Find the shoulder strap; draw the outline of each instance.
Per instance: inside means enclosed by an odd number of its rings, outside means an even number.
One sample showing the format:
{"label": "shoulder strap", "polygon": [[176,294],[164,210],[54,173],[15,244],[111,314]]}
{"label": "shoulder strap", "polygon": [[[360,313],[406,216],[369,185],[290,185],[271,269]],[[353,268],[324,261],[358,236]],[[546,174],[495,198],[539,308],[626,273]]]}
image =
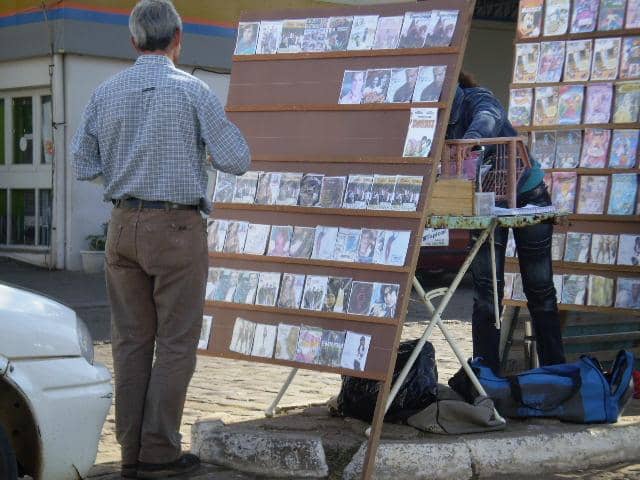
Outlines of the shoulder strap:
{"label": "shoulder strap", "polygon": [[582,381],[579,370],[568,375],[561,375],[572,380],[572,387],[566,395],[555,403],[545,408],[541,408],[536,405],[530,405],[524,401],[521,387],[518,375],[510,376],[506,377],[509,383],[513,399],[518,403],[524,407],[543,412],[549,411],[553,410],[573,397],[580,389],[582,385]]}

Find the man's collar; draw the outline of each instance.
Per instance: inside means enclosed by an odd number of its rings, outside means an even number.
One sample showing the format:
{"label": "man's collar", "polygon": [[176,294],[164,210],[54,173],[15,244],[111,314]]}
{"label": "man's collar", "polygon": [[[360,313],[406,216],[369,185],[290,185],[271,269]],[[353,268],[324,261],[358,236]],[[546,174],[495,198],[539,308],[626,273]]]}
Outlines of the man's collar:
{"label": "man's collar", "polygon": [[165,55],[153,54],[142,54],[136,59],[135,65],[152,64],[160,64],[167,65],[173,67],[174,65],[173,61]]}

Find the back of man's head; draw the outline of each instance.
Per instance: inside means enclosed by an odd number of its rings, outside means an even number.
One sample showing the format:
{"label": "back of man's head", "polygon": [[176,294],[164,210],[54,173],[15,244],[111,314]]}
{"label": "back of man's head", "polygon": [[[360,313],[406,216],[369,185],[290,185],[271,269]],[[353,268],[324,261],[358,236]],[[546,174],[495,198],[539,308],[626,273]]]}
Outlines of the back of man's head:
{"label": "back of man's head", "polygon": [[141,0],[136,4],[131,13],[129,19],[129,27],[135,46],[142,51],[165,51],[170,45],[177,31],[182,30],[182,22],[178,13],[170,0]]}

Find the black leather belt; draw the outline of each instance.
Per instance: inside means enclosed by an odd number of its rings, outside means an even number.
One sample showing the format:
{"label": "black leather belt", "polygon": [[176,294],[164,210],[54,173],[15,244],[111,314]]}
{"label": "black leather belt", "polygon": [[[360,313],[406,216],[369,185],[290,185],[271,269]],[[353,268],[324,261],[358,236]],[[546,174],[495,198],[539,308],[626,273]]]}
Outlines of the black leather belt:
{"label": "black leather belt", "polygon": [[126,199],[122,199],[112,200],[112,202],[116,208],[141,209],[155,209],[178,210],[198,210],[198,205],[192,205],[182,204],[165,201],[150,201],[133,198],[128,198]]}

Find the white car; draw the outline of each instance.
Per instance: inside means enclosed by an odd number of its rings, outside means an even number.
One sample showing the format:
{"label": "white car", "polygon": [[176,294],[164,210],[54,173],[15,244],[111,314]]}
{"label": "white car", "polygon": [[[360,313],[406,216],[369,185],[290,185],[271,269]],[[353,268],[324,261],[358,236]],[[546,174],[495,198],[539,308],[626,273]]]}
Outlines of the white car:
{"label": "white car", "polygon": [[45,297],[5,285],[0,284],[0,480],[12,480],[26,474],[37,480],[75,480],[84,477],[95,462],[100,434],[112,401],[111,374],[102,364],[94,364],[92,339],[86,326],[73,310]]}

